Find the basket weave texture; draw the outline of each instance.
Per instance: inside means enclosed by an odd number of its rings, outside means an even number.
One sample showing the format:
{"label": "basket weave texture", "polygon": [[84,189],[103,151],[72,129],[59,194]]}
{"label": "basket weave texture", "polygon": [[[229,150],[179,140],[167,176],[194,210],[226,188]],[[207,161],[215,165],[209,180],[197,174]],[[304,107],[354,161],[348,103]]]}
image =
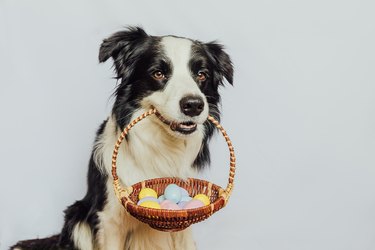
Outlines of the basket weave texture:
{"label": "basket weave texture", "polygon": [[[193,178],[183,179],[172,177],[157,178],[143,181],[135,184],[129,187],[123,188],[117,175],[117,168],[116,164],[120,146],[131,128],[146,117],[157,113],[157,109],[151,109],[138,117],[134,120],[124,129],[116,142],[112,157],[112,174],[115,193],[121,203],[130,214],[139,220],[158,230],[171,232],[183,230],[193,224],[206,219],[225,206],[232,192],[236,166],[236,160],[233,146],[226,132],[216,119],[210,116],[208,118],[221,132],[227,143],[230,155],[230,168],[228,182],[226,189],[207,181]],[[163,194],[166,186],[170,184],[175,184],[186,189],[192,198],[197,194],[203,193],[209,197],[210,201],[209,205],[193,209],[186,209],[176,210],[145,208],[137,205],[138,199],[138,195],[142,188],[148,187],[154,189],[159,196]]]}

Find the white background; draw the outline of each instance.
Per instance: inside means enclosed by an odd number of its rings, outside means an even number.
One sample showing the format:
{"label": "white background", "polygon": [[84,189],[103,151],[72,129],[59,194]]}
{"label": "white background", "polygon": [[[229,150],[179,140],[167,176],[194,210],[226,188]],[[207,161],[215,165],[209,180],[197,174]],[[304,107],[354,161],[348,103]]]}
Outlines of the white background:
{"label": "white background", "polygon": [[[275,0],[253,1],[91,1],[34,1],[0,0],[0,249],[6,249],[18,240],[51,235],[61,230],[64,209],[78,199],[82,198],[86,190],[86,169],[96,128],[109,113],[113,99],[109,98],[115,87],[110,63],[99,64],[97,59],[98,49],[102,39],[128,25],[141,25],[152,35],[173,34],[208,41],[217,39],[225,45],[235,64],[235,86],[222,89],[223,103],[223,123],[234,143],[238,157],[238,169],[234,193],[227,207],[194,228],[199,249],[304,250],[375,250],[375,28],[374,1],[347,0],[283,1]],[[227,152],[223,140],[217,135],[212,144],[213,164],[203,177],[221,185],[226,185],[227,167]]]}

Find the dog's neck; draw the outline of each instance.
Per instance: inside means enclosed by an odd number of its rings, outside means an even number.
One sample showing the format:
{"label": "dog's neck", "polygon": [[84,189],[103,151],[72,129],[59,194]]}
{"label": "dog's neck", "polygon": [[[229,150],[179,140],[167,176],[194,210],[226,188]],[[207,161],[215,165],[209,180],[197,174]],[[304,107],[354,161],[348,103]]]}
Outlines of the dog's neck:
{"label": "dog's neck", "polygon": [[[192,165],[201,147],[204,132],[198,129],[194,134],[187,137],[177,137],[170,134],[155,121],[156,118],[151,117],[144,120],[132,128],[127,139],[121,145],[117,162],[117,173],[124,184],[131,185],[142,180],[160,177],[178,177],[182,178],[193,177],[197,174]],[[95,146],[95,159],[99,167],[109,175],[111,172],[111,159],[114,146],[121,131],[117,125],[115,117],[111,116],[108,120],[103,132],[99,137]],[[143,112],[142,111],[134,113],[132,120]]]}

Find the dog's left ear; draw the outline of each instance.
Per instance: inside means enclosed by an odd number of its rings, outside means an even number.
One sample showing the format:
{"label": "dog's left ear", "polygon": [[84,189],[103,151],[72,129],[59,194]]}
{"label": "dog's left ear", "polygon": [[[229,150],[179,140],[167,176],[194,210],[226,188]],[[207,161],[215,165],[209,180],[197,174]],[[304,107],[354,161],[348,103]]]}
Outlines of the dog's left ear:
{"label": "dog's left ear", "polygon": [[223,78],[225,78],[232,86],[233,84],[233,71],[234,71],[232,62],[229,56],[224,50],[224,46],[215,42],[210,42],[205,44],[205,46],[209,56],[216,66],[216,71],[219,72],[220,76],[220,84],[223,84]]}

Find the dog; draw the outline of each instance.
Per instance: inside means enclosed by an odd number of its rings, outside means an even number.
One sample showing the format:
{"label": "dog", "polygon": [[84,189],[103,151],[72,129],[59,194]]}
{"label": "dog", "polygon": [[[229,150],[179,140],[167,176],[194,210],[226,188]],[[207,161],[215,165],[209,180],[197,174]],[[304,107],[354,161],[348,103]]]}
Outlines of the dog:
{"label": "dog", "polygon": [[65,222],[60,234],[48,238],[22,241],[10,248],[15,250],[42,249],[118,250],[129,249],[179,249],[197,249],[190,229],[169,233],[157,231],[138,221],[127,213],[118,200],[113,189],[111,171],[111,161],[114,145],[122,130],[135,118],[152,108],[158,109],[158,115],[149,117],[135,126],[121,145],[118,163],[118,176],[123,185],[128,186],[146,179],[161,177],[178,177],[183,178],[194,177],[210,162],[209,141],[214,132],[214,126],[207,121],[208,114],[219,120],[220,116],[219,106],[220,102],[219,88],[227,82],[233,86],[233,63],[221,44],[214,42],[205,43],[195,40],[174,36],[149,36],[141,27],[129,27],[103,40],[99,52],[99,62],[103,63],[112,57],[117,81],[114,104],[110,116],[102,123],[97,132],[88,168],[88,189],[84,198],[76,202],[65,210]]}

